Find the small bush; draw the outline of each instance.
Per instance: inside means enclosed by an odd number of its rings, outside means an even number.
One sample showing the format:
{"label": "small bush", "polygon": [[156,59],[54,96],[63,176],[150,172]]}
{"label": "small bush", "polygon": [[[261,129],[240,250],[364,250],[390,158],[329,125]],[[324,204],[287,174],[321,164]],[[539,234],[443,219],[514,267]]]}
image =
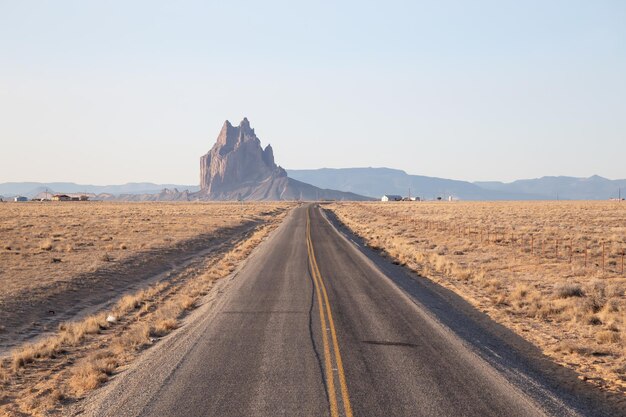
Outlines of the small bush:
{"label": "small bush", "polygon": [[619,343],[621,339],[619,333],[618,333],[614,331],[607,330],[605,331],[601,331],[596,334],[596,341],[600,344],[610,344]]}
{"label": "small bush", "polygon": [[69,385],[79,396],[88,391],[98,388],[102,383],[106,382],[115,369],[119,365],[112,352],[104,351],[87,357],[77,365],[70,378]]}
{"label": "small bush", "polygon": [[172,318],[162,318],[157,320],[150,330],[150,334],[155,337],[161,337],[166,335],[177,327],[177,320]]}
{"label": "small bush", "polygon": [[10,376],[8,371],[2,366],[0,366],[0,383],[6,383],[10,380]]}
{"label": "small bush", "polygon": [[116,309],[119,313],[123,314],[139,308],[141,306],[142,298],[141,294],[137,294],[133,295],[126,295],[120,299],[120,300],[117,304]]}
{"label": "small bush", "polygon": [[524,299],[528,294],[529,292],[529,288],[527,285],[523,284],[517,284],[515,288],[512,292],[511,295],[511,299],[516,301]]}
{"label": "small bush", "polygon": [[556,287],[556,294],[558,298],[582,297],[585,295],[580,285],[576,284],[564,284]]}
{"label": "small bush", "polygon": [[150,336],[150,327],[144,323],[140,323],[130,328],[119,340],[119,347],[124,348],[140,349],[140,348],[151,343]]}

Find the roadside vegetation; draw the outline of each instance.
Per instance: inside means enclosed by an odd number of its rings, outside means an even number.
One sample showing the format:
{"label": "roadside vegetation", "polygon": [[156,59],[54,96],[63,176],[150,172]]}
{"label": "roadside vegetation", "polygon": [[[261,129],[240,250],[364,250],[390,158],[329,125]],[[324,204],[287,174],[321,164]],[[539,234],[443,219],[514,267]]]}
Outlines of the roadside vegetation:
{"label": "roadside vegetation", "polygon": [[558,362],[575,370],[581,378],[608,390],[626,393],[626,275],[622,271],[623,254],[626,247],[626,204],[615,202],[419,202],[399,202],[395,203],[336,203],[328,206],[342,222],[369,245],[394,261],[454,291],[497,321],[515,331]]}
{"label": "roadside vegetation", "polygon": [[34,203],[0,204],[0,315],[3,319],[0,325],[0,357],[3,351],[39,334],[55,329],[61,315],[63,320],[71,319],[72,312],[97,305],[167,271],[204,251],[211,250],[230,238],[270,219],[286,206],[278,204],[202,203],[120,203],[84,202]]}
{"label": "roadside vegetation", "polygon": [[[23,415],[43,416],[61,414],[65,407],[72,404],[103,384],[113,375],[124,369],[140,352],[156,343],[162,338],[181,325],[186,314],[206,302],[215,281],[231,274],[250,253],[280,222],[292,205],[286,204],[263,205],[207,204],[105,204],[106,208],[118,213],[128,210],[145,219],[156,209],[164,210],[163,217],[159,217],[159,223],[175,224],[181,235],[187,236],[191,233],[203,233],[213,225],[239,221],[247,216],[255,216],[260,221],[246,230],[228,235],[220,233],[212,250],[197,257],[194,261],[157,281],[143,285],[143,289],[127,292],[109,307],[87,316],[59,324],[57,329],[43,334],[33,342],[23,343],[5,352],[0,361],[0,415],[18,416]],[[124,239],[130,245],[140,244],[128,238],[123,229],[111,227],[109,233]],[[151,229],[154,240],[167,247],[167,236]],[[175,216],[176,212],[189,213],[184,220],[166,217]],[[95,239],[88,233],[97,229],[85,229],[84,241]],[[97,257],[97,250],[86,251],[90,258]],[[4,270],[2,280],[11,282],[11,278]],[[78,212],[74,217],[87,216],[84,212]],[[22,284],[23,291],[29,291],[28,284]],[[100,220],[106,228],[107,218]],[[70,209],[65,206],[57,206],[63,210]],[[47,269],[54,267],[48,263]],[[68,222],[79,221],[75,218]],[[47,207],[43,210],[55,210]]]}
{"label": "roadside vegetation", "polygon": [[155,249],[168,248],[201,234],[214,234],[222,229],[238,226],[246,220],[269,214],[279,205],[274,204],[200,203],[120,203],[98,202],[52,202],[42,203],[30,202],[17,204],[10,203],[0,204],[0,286],[3,290],[0,298],[8,298],[44,287],[51,284],[64,286],[70,280],[82,274],[96,271],[104,267],[112,267],[137,254]]}

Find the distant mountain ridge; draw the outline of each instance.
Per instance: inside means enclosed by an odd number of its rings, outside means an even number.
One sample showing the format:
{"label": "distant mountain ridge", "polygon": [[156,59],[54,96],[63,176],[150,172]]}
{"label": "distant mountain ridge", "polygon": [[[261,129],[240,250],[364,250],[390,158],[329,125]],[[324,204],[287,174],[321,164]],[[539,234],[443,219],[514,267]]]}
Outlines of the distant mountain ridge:
{"label": "distant mountain ridge", "polygon": [[587,200],[600,200],[619,197],[621,188],[621,198],[625,197],[626,191],[626,179],[618,180],[611,180],[595,175],[587,178],[583,178],[564,176],[546,176],[535,179],[527,179],[519,180],[508,183],[498,182],[494,181],[490,182],[475,182],[476,185],[488,190],[540,195],[550,199]]}
{"label": "distant mountain ridge", "polygon": [[55,193],[69,193],[104,194],[118,195],[125,194],[131,195],[152,194],[157,194],[166,189],[188,190],[190,192],[198,191],[200,187],[195,185],[157,184],[148,182],[134,183],[129,183],[118,185],[94,185],[78,184],[70,182],[52,182],[48,183],[34,182],[8,182],[6,183],[0,183],[0,194],[6,197],[10,197],[19,195],[32,198],[44,192]]}
{"label": "distant mountain ridge", "polygon": [[464,200],[529,200],[580,199],[601,200],[618,197],[620,186],[622,190],[622,198],[626,192],[626,180],[611,180],[597,176],[586,178],[564,177],[544,177],[536,179],[514,181],[510,183],[496,182],[472,182],[409,174],[401,170],[386,168],[369,168],[342,168],[336,169],[326,168],[307,170],[296,170],[288,169],[287,173],[293,178],[321,187],[327,187],[379,198],[385,194],[408,195],[410,189],[412,196],[419,196],[427,199],[452,197]]}
{"label": "distant mountain ridge", "polygon": [[[416,175],[410,175],[401,170],[386,168],[349,168],[335,169],[323,168],[314,170],[287,170],[288,174],[296,179],[322,187],[330,187],[378,198],[386,194],[394,194],[407,196],[410,190],[412,196],[416,196],[426,199],[433,199],[439,197],[446,198],[450,196],[464,200],[510,200],[525,199],[526,196],[502,191],[488,190],[466,181],[452,180],[441,178]],[[539,195],[534,197],[539,199]]]}
{"label": "distant mountain ridge", "polygon": [[[451,195],[464,200],[552,200],[556,199],[583,200],[601,200],[618,197],[620,187],[622,198],[626,197],[626,180],[610,180],[596,175],[588,178],[561,176],[548,176],[535,179],[519,180],[507,183],[495,181],[471,182],[407,174],[403,171],[389,168],[355,168],[333,169],[323,168],[311,170],[286,170],[292,181],[306,182],[305,186],[327,188],[378,198],[385,194],[408,195],[409,187],[413,196],[419,196],[430,199],[440,196],[444,198]],[[121,199],[135,201],[170,200],[184,200],[192,199],[201,186],[193,185],[159,184],[146,182],[115,185],[85,185],[67,182],[42,183],[38,182],[11,182],[0,184],[0,196],[7,198],[20,195],[32,198],[39,196],[47,190],[50,193],[85,193],[104,200]],[[315,187],[309,192],[316,193]]]}

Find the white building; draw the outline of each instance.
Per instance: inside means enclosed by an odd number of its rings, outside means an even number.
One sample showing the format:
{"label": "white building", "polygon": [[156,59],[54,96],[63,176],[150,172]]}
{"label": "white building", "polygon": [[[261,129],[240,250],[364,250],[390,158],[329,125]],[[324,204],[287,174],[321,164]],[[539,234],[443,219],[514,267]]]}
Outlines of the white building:
{"label": "white building", "polygon": [[392,201],[400,201],[402,200],[402,196],[398,195],[384,195],[383,197],[382,195],[381,201],[385,202]]}

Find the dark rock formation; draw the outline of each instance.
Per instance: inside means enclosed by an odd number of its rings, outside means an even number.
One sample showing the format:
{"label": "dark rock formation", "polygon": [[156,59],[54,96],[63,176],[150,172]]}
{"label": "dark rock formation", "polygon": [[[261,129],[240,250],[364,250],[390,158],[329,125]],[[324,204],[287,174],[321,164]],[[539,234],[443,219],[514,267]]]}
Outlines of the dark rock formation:
{"label": "dark rock formation", "polygon": [[229,121],[225,122],[215,144],[207,154],[201,157],[200,170],[200,179],[201,191],[188,196],[192,199],[223,200],[318,200],[322,199],[345,200],[363,200],[368,199],[356,194],[318,188],[311,185],[294,180],[288,177],[286,171],[275,163],[272,146],[268,145],[263,149],[260,142],[246,117],[245,117],[238,127],[231,125]]}
{"label": "dark rock formation", "polygon": [[201,157],[201,162],[200,166],[201,174],[200,182],[202,190],[209,194],[218,195],[224,193],[228,193],[233,189],[257,184],[269,179],[275,179],[287,176],[285,170],[275,164],[274,160],[273,151],[269,144],[263,151],[260,141],[245,117],[238,127],[232,126],[229,121],[225,122],[215,144],[207,154]]}

